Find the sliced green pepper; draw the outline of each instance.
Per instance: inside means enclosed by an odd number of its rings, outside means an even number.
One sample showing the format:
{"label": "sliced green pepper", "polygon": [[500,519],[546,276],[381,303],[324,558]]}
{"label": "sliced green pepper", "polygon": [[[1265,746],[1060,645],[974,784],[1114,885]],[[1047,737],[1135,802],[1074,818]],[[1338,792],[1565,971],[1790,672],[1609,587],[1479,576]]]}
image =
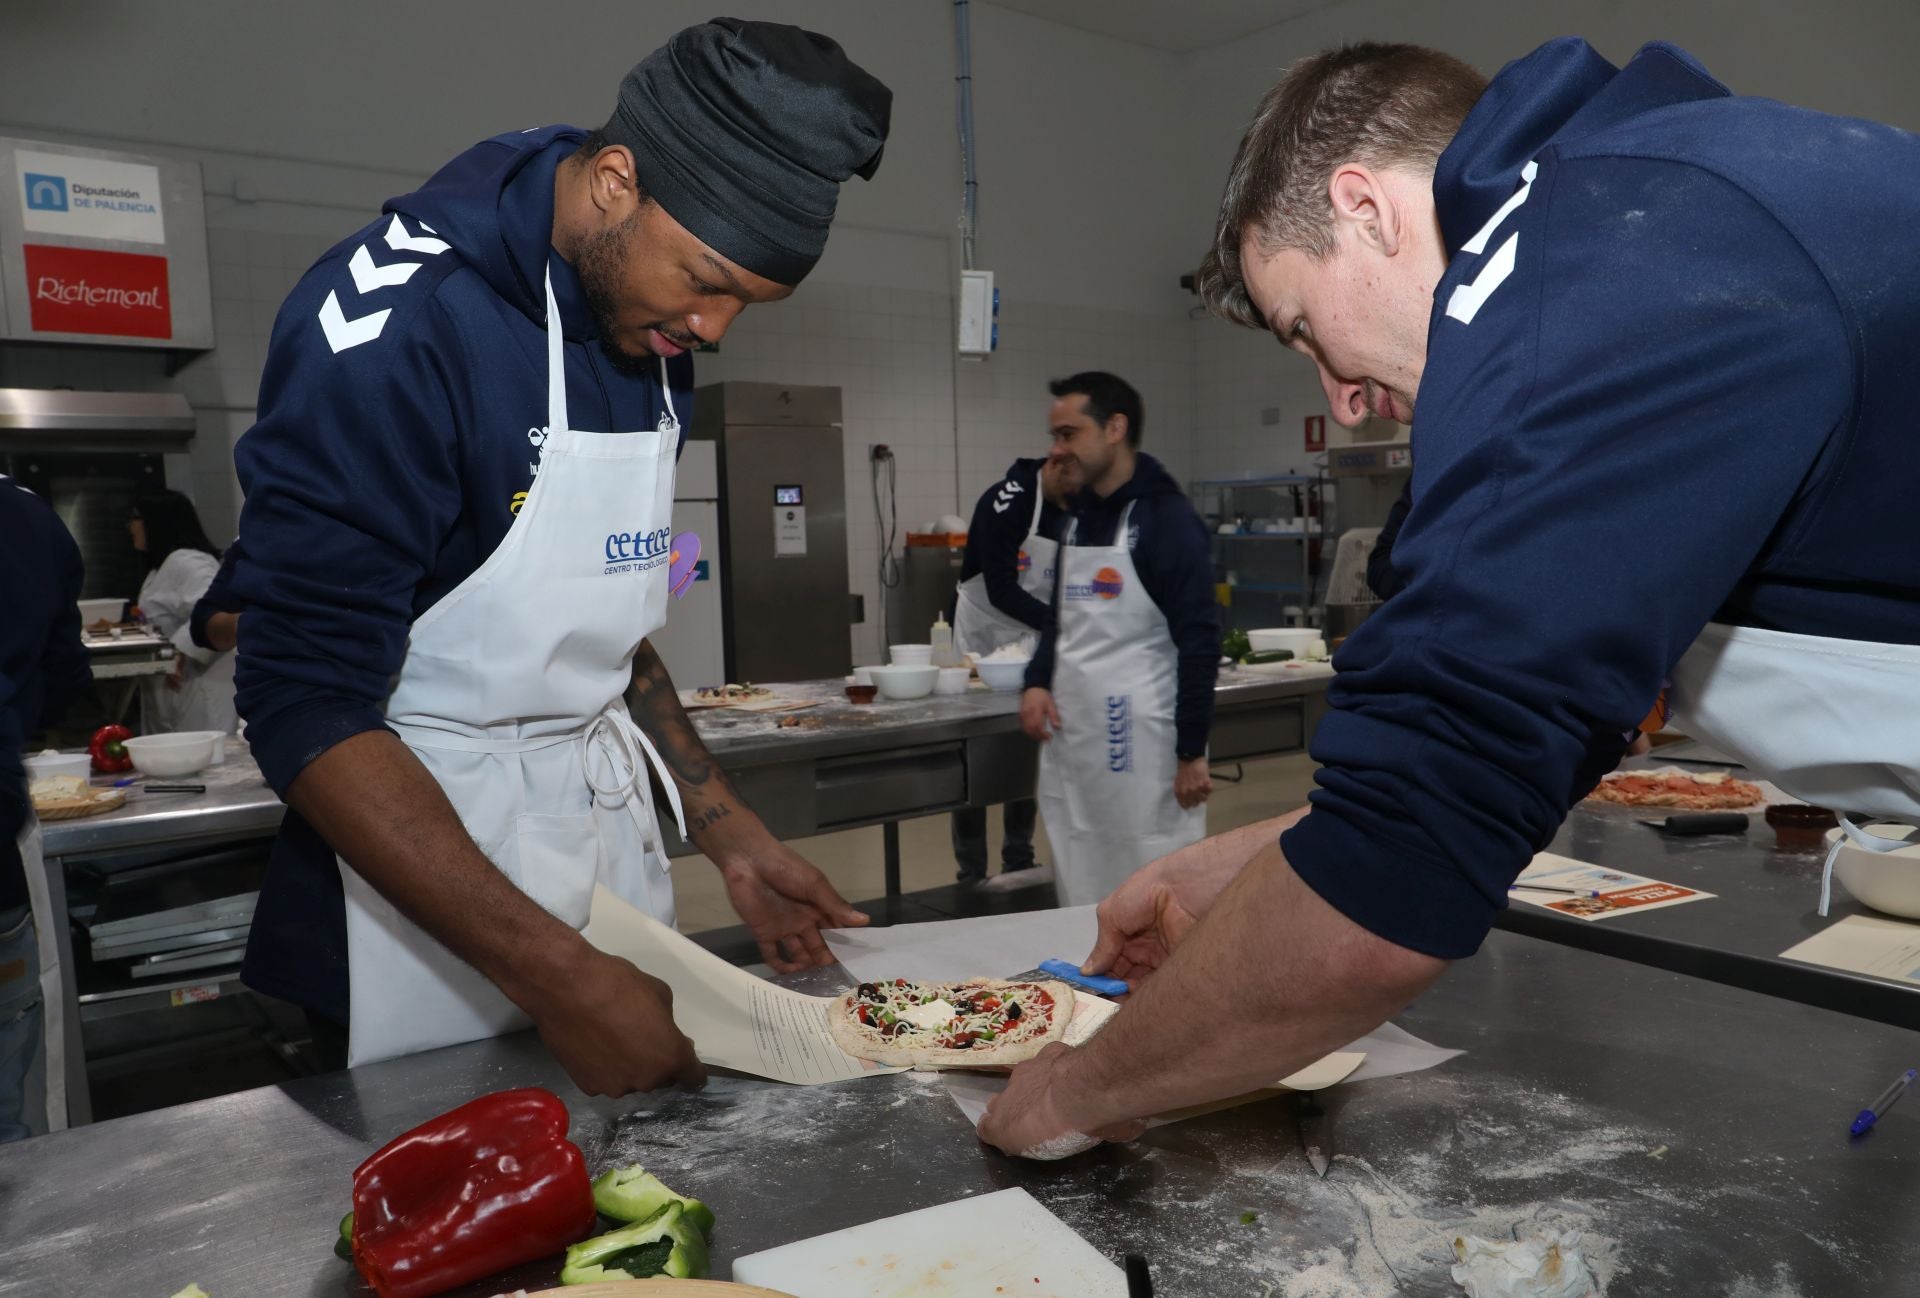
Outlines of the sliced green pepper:
{"label": "sliced green pepper", "polygon": [[677,1194],[639,1164],[607,1171],[592,1182],[593,1202],[599,1212],[617,1221],[632,1223],[646,1221],[668,1203],[679,1202],[684,1206],[686,1219],[693,1223],[704,1236],[710,1236],[715,1222],[714,1212],[699,1200]]}
{"label": "sliced green pepper", "polygon": [[563,1285],[663,1276],[673,1278],[705,1278],[709,1264],[708,1246],[699,1228],[685,1216],[685,1206],[677,1200],[667,1203],[647,1219],[569,1247],[560,1279]]}
{"label": "sliced green pepper", "polygon": [[355,1213],[349,1212],[339,1222],[339,1234],[334,1246],[336,1256],[349,1261],[353,1260],[352,1243],[352,1233]]}

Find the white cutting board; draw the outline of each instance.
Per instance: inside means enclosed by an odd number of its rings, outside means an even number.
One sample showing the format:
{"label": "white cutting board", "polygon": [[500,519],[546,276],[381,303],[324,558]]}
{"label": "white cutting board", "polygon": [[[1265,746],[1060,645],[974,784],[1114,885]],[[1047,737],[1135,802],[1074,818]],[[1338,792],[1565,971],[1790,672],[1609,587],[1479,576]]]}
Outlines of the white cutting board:
{"label": "white cutting board", "polygon": [[804,1240],[734,1260],[733,1280],[768,1286],[804,1298],[992,1298],[998,1292],[1030,1298],[1126,1298],[1126,1281],[1122,1271],[1024,1191],[1017,1188],[986,1194]]}

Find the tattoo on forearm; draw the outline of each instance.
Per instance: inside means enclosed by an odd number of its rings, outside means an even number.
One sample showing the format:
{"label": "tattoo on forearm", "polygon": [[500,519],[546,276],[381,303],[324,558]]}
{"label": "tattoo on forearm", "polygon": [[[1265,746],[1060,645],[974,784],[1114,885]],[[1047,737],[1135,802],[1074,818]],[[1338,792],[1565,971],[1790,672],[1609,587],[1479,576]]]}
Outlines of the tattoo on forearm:
{"label": "tattoo on forearm", "polygon": [[732,808],[723,802],[688,816],[687,824],[690,835],[711,827],[732,814]]}
{"label": "tattoo on forearm", "polygon": [[[633,681],[626,697],[635,721],[658,748],[664,761],[686,791],[705,791],[710,796],[732,799],[735,795],[729,780],[695,732],[677,696],[667,671],[651,645],[643,641],[634,661]],[[690,832],[704,816],[699,812],[689,822]]]}

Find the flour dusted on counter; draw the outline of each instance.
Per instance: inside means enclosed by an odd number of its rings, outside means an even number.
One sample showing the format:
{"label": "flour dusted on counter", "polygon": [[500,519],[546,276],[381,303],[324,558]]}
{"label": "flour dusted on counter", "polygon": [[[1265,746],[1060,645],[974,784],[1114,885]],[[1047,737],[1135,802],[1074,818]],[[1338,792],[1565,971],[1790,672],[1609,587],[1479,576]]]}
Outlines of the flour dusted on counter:
{"label": "flour dusted on counter", "polygon": [[1593,1298],[1601,1292],[1597,1281],[1582,1252],[1580,1231],[1547,1229],[1532,1236],[1499,1242],[1474,1236],[1456,1236],[1452,1246],[1459,1263],[1451,1268],[1451,1277],[1464,1288],[1467,1298]]}

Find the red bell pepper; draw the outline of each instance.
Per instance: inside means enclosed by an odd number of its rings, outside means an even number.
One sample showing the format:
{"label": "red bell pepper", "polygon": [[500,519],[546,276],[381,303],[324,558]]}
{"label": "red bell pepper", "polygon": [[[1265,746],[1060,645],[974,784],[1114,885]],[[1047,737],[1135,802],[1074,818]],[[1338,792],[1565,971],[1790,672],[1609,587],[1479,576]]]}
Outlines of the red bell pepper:
{"label": "red bell pepper", "polygon": [[557,1252],[589,1234],[597,1221],[590,1183],[582,1151],[566,1138],[570,1116],[560,1098],[541,1088],[521,1088],[475,1099],[402,1135],[369,1157],[354,1171],[352,1249],[357,1269],[381,1298],[423,1298],[452,1289],[511,1266]]}
{"label": "red bell pepper", "polygon": [[88,750],[93,771],[99,773],[114,773],[123,772],[132,768],[132,760],[124,745],[124,741],[133,737],[131,730],[122,725],[107,725],[96,730],[90,740]]}

